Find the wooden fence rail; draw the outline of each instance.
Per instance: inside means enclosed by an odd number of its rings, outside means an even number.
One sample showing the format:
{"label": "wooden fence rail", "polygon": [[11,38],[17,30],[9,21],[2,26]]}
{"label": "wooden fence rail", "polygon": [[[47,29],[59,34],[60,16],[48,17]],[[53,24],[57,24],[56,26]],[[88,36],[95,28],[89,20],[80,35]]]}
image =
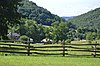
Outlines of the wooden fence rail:
{"label": "wooden fence rail", "polygon": [[[100,56],[100,44],[64,44],[61,46],[52,46],[54,45],[50,46],[46,45],[48,46],[38,46],[30,45],[30,43],[26,44],[18,44],[10,43],[8,44],[0,44],[0,52],[5,53],[14,53],[23,54],[27,54],[29,56],[33,54],[34,55],[35,54],[39,55],[37,54],[44,55],[60,55],[64,56],[68,55],[78,55],[73,53],[71,54],[71,52],[82,52],[80,53],[85,52],[91,52],[91,55],[95,57],[98,56]],[[90,54],[83,54],[83,56],[86,55],[86,56]]]}

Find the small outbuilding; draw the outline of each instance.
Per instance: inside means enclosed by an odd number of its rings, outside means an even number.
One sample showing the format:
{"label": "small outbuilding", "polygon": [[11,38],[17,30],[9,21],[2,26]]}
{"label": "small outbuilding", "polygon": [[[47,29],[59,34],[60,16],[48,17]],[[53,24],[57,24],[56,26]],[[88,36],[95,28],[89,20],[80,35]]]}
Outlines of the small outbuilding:
{"label": "small outbuilding", "polygon": [[7,35],[9,39],[14,40],[18,40],[20,36],[20,34],[13,32],[11,32]]}

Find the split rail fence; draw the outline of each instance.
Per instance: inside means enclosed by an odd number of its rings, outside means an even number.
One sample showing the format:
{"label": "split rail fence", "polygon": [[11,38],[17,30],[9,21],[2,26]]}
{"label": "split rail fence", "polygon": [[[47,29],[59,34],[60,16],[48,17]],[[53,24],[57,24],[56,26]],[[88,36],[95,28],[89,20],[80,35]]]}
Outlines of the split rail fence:
{"label": "split rail fence", "polygon": [[56,45],[56,46],[51,44],[51,45],[36,46],[33,45],[35,44],[26,43],[28,44],[20,44],[10,43],[6,43],[4,44],[0,44],[0,53],[6,53],[4,54],[9,53],[24,54],[29,55],[27,56],[34,55],[54,55],[69,56],[76,56],[74,55],[79,56],[91,56],[95,57],[100,56],[100,44],[66,44],[60,45],[62,46]]}

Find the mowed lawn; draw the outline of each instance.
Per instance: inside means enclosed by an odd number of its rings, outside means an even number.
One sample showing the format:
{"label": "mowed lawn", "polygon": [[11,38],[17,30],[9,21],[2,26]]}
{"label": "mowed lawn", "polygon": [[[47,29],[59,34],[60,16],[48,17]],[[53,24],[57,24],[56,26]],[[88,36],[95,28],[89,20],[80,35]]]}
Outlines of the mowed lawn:
{"label": "mowed lawn", "polygon": [[46,56],[0,56],[0,66],[99,66],[100,64],[100,58],[93,58],[79,57],[53,57],[51,56],[52,57],[48,56],[44,57]]}

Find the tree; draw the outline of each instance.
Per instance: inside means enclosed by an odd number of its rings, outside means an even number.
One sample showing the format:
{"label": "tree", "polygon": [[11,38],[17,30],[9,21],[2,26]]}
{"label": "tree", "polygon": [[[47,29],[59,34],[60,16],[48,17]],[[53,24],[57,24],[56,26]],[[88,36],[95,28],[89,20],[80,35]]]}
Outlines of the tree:
{"label": "tree", "polygon": [[22,0],[0,0],[0,36],[5,36],[8,32],[8,30],[9,26],[13,26],[20,23],[20,22],[19,19],[20,21],[21,16],[17,11],[18,4],[19,5],[21,4],[19,2]]}
{"label": "tree", "polygon": [[53,37],[53,27],[49,26],[45,26],[44,30],[45,34],[45,38],[51,40],[49,39],[53,39],[54,35]]}
{"label": "tree", "polygon": [[99,40],[100,38],[100,33],[97,33],[97,35],[96,39]]}
{"label": "tree", "polygon": [[52,24],[53,28],[53,40],[54,38],[55,42],[58,42],[60,39],[60,41],[64,41],[68,39],[72,39],[73,35],[72,37],[73,33],[72,35],[74,27],[75,26],[71,23],[67,22],[63,22],[57,23],[59,22],[55,22]]}
{"label": "tree", "polygon": [[33,39],[34,42],[39,42],[43,39],[45,38],[44,29],[43,25],[35,23],[37,22],[35,21],[26,19],[22,19],[24,23],[22,24],[21,25],[17,32],[20,32],[20,35],[25,35]]}
{"label": "tree", "polygon": [[20,40],[23,41],[28,41],[28,36],[24,35],[22,35],[21,37],[20,35]]}
{"label": "tree", "polygon": [[93,40],[93,37],[92,32],[87,32],[86,35],[86,40]]}

